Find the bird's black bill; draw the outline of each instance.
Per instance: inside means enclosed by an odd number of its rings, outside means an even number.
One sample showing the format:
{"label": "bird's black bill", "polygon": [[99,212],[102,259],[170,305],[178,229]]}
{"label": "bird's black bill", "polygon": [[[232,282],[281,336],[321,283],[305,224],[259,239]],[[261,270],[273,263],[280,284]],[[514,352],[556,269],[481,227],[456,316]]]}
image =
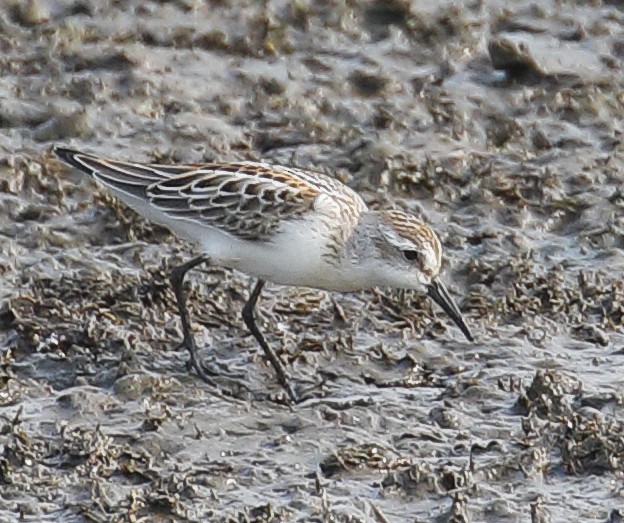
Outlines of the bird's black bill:
{"label": "bird's black bill", "polygon": [[469,341],[475,341],[469,330],[457,306],[449,294],[442,282],[436,279],[432,281],[428,288],[428,294],[446,313],[455,323],[460,329]]}

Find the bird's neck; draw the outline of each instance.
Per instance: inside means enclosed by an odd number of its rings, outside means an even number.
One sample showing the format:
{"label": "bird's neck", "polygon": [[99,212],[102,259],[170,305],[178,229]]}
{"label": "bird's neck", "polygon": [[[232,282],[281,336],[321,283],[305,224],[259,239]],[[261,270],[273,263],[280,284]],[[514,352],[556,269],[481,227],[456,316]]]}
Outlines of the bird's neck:
{"label": "bird's neck", "polygon": [[367,211],[360,216],[356,225],[351,234],[345,242],[342,249],[341,258],[353,265],[357,265],[364,266],[376,260],[378,256],[378,244],[380,239],[379,226],[379,213],[375,211]]}

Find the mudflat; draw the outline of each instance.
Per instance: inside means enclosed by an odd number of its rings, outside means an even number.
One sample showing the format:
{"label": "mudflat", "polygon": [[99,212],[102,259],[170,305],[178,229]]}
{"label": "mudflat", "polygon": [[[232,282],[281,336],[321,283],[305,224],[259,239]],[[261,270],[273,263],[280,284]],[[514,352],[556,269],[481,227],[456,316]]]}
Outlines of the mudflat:
{"label": "mudflat", "polygon": [[[0,13],[0,521],[222,521],[226,522],[617,521],[622,517],[624,328],[623,12],[617,3],[504,2],[309,1],[79,1],[4,1]],[[447,252],[443,277],[477,338],[472,345],[427,298],[411,292],[382,289],[346,294],[267,285],[257,319],[296,384],[307,391],[306,400],[292,408],[239,314],[253,283],[246,275],[215,267],[190,273],[189,302],[202,355],[216,372],[221,392],[189,373],[169,277],[170,268],[195,254],[191,246],[133,213],[81,174],[60,164],[50,150],[57,143],[117,159],[167,163],[258,159],[326,172],[355,188],[372,207],[399,207],[424,217],[439,234]]]}

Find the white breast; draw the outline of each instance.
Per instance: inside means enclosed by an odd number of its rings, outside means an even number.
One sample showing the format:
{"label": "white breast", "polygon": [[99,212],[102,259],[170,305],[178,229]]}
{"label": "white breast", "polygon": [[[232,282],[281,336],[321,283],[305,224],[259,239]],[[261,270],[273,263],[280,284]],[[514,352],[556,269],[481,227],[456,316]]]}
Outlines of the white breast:
{"label": "white breast", "polygon": [[333,263],[328,259],[327,243],[331,241],[329,228],[323,218],[316,215],[309,219],[299,220],[283,224],[277,234],[268,242],[254,242],[239,240],[228,240],[218,249],[208,241],[203,241],[202,246],[206,254],[214,256],[215,263],[236,269],[256,277],[279,284],[345,291],[363,287],[361,282],[353,288],[354,282],[349,281],[356,274],[348,271],[344,259]]}

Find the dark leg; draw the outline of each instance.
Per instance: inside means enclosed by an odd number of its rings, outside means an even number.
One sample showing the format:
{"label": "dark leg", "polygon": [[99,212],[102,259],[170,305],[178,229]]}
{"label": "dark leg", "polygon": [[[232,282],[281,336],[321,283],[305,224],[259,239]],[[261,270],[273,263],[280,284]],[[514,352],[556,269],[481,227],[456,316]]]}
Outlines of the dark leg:
{"label": "dark leg", "polygon": [[190,354],[190,362],[193,367],[201,379],[212,386],[216,386],[213,380],[207,375],[199,361],[197,355],[197,347],[191,329],[190,317],[186,305],[186,297],[183,288],[184,278],[188,271],[203,263],[210,263],[210,258],[203,256],[199,256],[187,262],[173,268],[171,274],[170,279],[174,293],[176,298],[182,325],[184,339],[183,344],[188,350]]}
{"label": "dark leg", "polygon": [[293,402],[297,403],[297,398],[288,380],[287,373],[282,363],[266,341],[264,337],[256,325],[254,317],[254,309],[259,297],[265,282],[264,280],[258,280],[251,294],[242,311],[242,317],[247,327],[261,346],[272,365],[276,373],[279,382],[284,388]]}

